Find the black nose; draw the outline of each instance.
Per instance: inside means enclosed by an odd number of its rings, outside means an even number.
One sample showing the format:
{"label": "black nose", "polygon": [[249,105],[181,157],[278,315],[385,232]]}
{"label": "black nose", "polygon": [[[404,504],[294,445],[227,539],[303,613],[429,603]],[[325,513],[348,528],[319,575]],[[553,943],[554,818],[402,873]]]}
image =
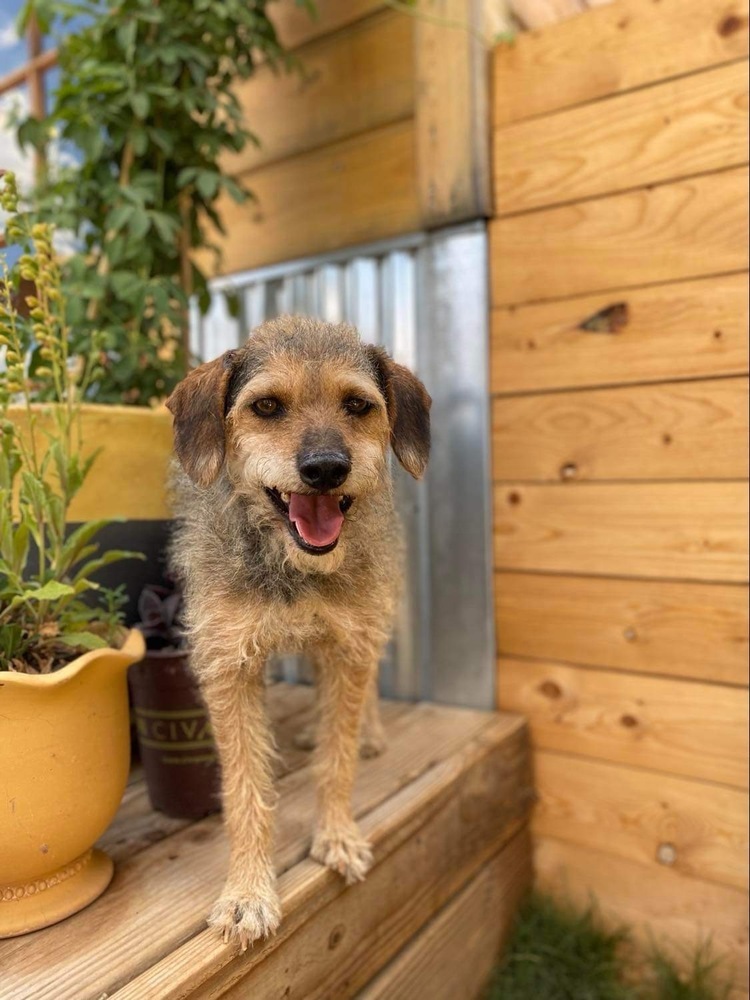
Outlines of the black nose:
{"label": "black nose", "polygon": [[347,455],[340,452],[313,452],[303,454],[298,461],[298,467],[301,478],[306,485],[321,491],[334,489],[340,486],[346,479],[351,469],[351,462]]}

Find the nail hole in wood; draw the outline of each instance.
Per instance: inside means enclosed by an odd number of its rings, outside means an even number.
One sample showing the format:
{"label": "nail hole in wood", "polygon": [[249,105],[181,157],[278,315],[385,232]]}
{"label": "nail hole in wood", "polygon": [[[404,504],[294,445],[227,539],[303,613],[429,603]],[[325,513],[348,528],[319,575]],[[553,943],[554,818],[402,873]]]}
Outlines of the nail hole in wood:
{"label": "nail hole in wood", "polygon": [[634,642],[637,638],[637,633],[635,629],[631,626],[625,628],[623,632],[623,636],[627,642]]}
{"label": "nail hole in wood", "polygon": [[668,433],[664,433],[662,436],[662,440],[665,445],[669,445],[671,444],[673,440],[672,436]]}
{"label": "nail hole in wood", "polygon": [[328,945],[329,950],[333,950],[342,942],[344,935],[344,929],[342,925],[337,925],[331,932],[329,936]]}
{"label": "nail hole in wood", "polygon": [[508,494],[507,500],[510,505],[517,505],[521,503],[521,495],[517,491],[513,491]]}
{"label": "nail hole in wood", "polygon": [[632,715],[628,714],[623,714],[620,719],[620,723],[626,728],[633,728],[637,726],[638,722],[637,718]]}
{"label": "nail hole in wood", "polygon": [[677,851],[675,845],[667,842],[663,842],[658,845],[656,855],[656,859],[661,865],[672,866],[676,863],[677,857]]}
{"label": "nail hole in wood", "polygon": [[561,480],[571,480],[577,477],[578,473],[578,468],[576,463],[572,462],[566,462],[560,468],[559,473]]}

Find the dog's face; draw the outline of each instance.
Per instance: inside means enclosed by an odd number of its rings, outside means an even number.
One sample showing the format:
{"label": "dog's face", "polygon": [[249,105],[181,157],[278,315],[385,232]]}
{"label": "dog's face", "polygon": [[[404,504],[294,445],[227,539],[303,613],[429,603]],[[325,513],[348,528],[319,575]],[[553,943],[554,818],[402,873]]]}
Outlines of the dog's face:
{"label": "dog's face", "polygon": [[167,404],[175,416],[175,447],[186,474],[201,487],[209,487],[224,468],[236,491],[249,501],[256,522],[267,524],[284,556],[303,571],[332,572],[342,563],[351,532],[359,529],[357,514],[368,498],[387,487],[389,443],[403,466],[417,479],[423,474],[429,452],[429,397],[421,382],[408,370],[392,361],[383,350],[361,344],[351,327],[289,317],[265,323],[252,334],[246,345],[194,370],[178,385]]}

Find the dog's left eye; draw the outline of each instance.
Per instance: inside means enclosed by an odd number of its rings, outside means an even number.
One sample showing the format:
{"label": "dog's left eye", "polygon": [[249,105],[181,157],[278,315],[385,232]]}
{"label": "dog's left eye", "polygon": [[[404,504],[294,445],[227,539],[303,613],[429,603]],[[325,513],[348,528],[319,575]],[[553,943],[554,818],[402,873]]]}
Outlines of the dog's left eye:
{"label": "dog's left eye", "polygon": [[278,415],[281,411],[282,407],[279,400],[271,397],[258,399],[250,405],[254,411],[258,416],[266,417]]}
{"label": "dog's left eye", "polygon": [[370,402],[364,399],[356,397],[349,397],[344,402],[344,407],[350,414],[361,415],[366,413],[374,406]]}

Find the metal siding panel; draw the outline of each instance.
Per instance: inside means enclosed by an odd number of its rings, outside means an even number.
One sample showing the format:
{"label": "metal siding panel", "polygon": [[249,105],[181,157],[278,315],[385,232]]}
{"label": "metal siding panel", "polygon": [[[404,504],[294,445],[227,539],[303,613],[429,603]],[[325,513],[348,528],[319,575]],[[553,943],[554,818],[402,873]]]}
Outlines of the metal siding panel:
{"label": "metal siding panel", "polygon": [[489,316],[486,230],[483,224],[437,232],[421,254],[420,349],[427,384],[433,397],[432,413],[433,453],[426,483],[428,491],[428,548],[430,555],[430,605],[431,626],[430,675],[431,697],[437,701],[481,707],[494,707],[494,618],[492,600],[490,434],[488,369],[489,347]]}

